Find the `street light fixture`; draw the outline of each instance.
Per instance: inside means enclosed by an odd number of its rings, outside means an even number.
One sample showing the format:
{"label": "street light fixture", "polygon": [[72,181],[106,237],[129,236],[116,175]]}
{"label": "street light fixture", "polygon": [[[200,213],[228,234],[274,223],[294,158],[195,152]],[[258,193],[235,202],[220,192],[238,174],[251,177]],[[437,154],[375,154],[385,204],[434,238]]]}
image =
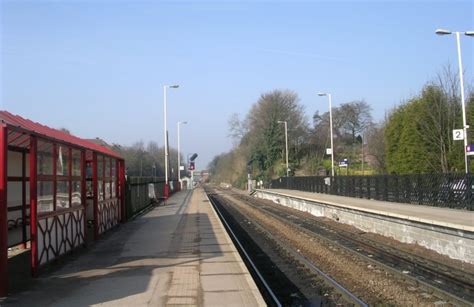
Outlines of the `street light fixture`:
{"label": "street light fixture", "polygon": [[289,177],[289,171],[288,154],[288,142],[287,125],[287,121],[278,121],[278,123],[283,123],[285,128],[285,135],[286,153],[286,176]]}
{"label": "street light fixture", "polygon": [[461,32],[468,36],[474,36],[474,31],[467,31],[463,32],[455,31],[451,31],[443,29],[438,29],[434,32],[439,35],[444,35],[455,34],[457,42],[457,49],[459,68],[460,87],[461,93],[461,100],[463,121],[464,143],[464,148],[465,170],[466,174],[469,173],[468,160],[467,149],[468,141],[467,134],[467,130],[469,127],[467,124],[466,116],[465,103],[464,80],[463,75],[462,56],[461,51],[460,38]]}
{"label": "street light fixture", "polygon": [[183,124],[187,124],[187,121],[183,121],[185,122],[177,122],[177,129],[178,147],[178,181],[181,188],[181,175],[180,177],[181,172],[180,155],[180,125]]}
{"label": "street light fixture", "polygon": [[179,85],[165,85],[163,86],[164,94],[164,133],[165,155],[165,183],[163,196],[166,200],[167,199],[169,194],[168,175],[168,146],[167,125],[167,97],[166,93],[167,88],[179,88]]}
{"label": "street light fixture", "polygon": [[329,101],[329,106],[330,126],[330,132],[331,152],[331,174],[333,178],[335,174],[334,171],[334,157],[333,138],[333,132],[332,113],[332,98],[331,94],[327,93],[320,92],[319,91],[318,96],[327,96]]}

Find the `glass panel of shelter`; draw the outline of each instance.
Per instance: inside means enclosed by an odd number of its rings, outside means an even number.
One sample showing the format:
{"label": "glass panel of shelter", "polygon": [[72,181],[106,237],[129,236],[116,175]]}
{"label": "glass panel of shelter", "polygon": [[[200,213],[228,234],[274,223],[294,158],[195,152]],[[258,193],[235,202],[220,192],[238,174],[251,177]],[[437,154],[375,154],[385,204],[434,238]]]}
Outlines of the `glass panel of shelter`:
{"label": "glass panel of shelter", "polygon": [[104,158],[105,168],[104,176],[105,188],[105,199],[110,199],[111,197],[111,167],[110,162],[111,164],[111,159],[109,158]]}
{"label": "glass panel of shelter", "polygon": [[98,184],[98,201],[103,201],[104,199],[104,156],[100,155],[97,155],[97,176]]}
{"label": "glass panel of shelter", "polygon": [[53,168],[54,158],[53,147],[54,149],[53,143],[41,140],[38,140],[37,147],[37,172],[38,176],[37,187],[37,209],[38,213],[50,212],[54,210],[54,193],[53,189],[54,185]]}
{"label": "glass panel of shelter", "polygon": [[29,213],[28,205],[29,201],[29,151],[28,147],[30,139],[28,135],[22,132],[18,132],[13,130],[8,130],[8,145],[7,158],[8,162],[6,171],[7,181],[7,188],[9,193],[7,193],[7,209],[8,231],[14,233],[8,235],[8,246],[12,246],[23,242],[25,249],[29,234],[27,228]]}
{"label": "glass panel of shelter", "polygon": [[[81,196],[82,173],[81,170],[81,151],[62,144],[54,144],[50,142],[42,140],[38,140],[37,161],[37,168],[38,180],[37,184],[38,194],[38,213],[44,213],[62,209],[66,209],[72,206],[78,206],[82,205]],[[87,174],[89,169],[86,169]]]}
{"label": "glass panel of shelter", "polygon": [[85,168],[86,179],[85,177],[86,185],[86,218],[88,227],[87,238],[93,238],[94,203],[94,192],[93,187],[94,187],[93,183],[94,175],[93,173],[94,169],[94,155],[92,151],[87,150],[85,154],[86,158],[85,164],[86,170]]}
{"label": "glass panel of shelter", "polygon": [[71,206],[79,206],[82,204],[81,191],[82,178],[81,165],[81,150],[72,149],[71,156],[72,161],[71,170],[72,174],[71,175]]}
{"label": "glass panel of shelter", "polygon": [[71,156],[71,163],[72,161],[71,170],[71,206],[80,206],[82,203],[81,191],[82,191],[81,187],[82,183],[81,160],[81,151],[76,149],[72,149]]}
{"label": "glass panel of shelter", "polygon": [[70,152],[69,148],[61,145],[56,145],[56,154],[54,158],[56,159],[56,209],[62,209],[70,207],[70,165]]}
{"label": "glass panel of shelter", "polygon": [[37,169],[38,175],[53,175],[53,144],[49,142],[39,140],[38,142],[37,149]]}
{"label": "glass panel of shelter", "polygon": [[53,181],[46,181],[38,180],[37,185],[37,209],[38,213],[43,213],[53,211],[54,209],[53,198],[54,200],[53,189]]}
{"label": "glass panel of shelter", "polygon": [[116,193],[117,187],[117,160],[115,159],[111,159],[111,198],[115,198],[117,197]]}

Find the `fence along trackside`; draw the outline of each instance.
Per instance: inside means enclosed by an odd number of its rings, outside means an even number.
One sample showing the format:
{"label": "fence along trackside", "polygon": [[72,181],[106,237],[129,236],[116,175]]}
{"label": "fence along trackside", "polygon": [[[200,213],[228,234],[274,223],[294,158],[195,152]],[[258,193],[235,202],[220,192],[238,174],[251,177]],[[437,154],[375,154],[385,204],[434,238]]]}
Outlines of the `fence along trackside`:
{"label": "fence along trackside", "polygon": [[[128,177],[126,180],[125,192],[126,198],[126,204],[125,213],[127,219],[146,208],[152,204],[152,198],[149,197],[149,190],[150,184],[154,187],[154,191],[155,199],[159,200],[163,198],[164,185],[165,181],[164,177]],[[178,182],[173,180],[170,183],[170,192],[172,193],[176,191],[178,187]]]}
{"label": "fence along trackside", "polygon": [[474,177],[470,174],[419,174],[415,175],[385,175],[363,176],[341,176],[331,177],[318,176],[296,177],[283,177],[271,181],[270,188],[289,189],[329,194],[394,202],[416,204],[472,210],[474,210]]}

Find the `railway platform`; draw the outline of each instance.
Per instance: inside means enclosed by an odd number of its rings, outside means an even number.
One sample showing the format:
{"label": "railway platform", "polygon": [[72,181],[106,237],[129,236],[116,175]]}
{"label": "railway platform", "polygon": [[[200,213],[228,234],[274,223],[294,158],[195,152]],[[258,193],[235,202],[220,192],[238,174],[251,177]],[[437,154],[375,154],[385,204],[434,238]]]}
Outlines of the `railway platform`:
{"label": "railway platform", "polygon": [[122,306],[216,306],[224,304],[228,306],[264,306],[265,302],[240,256],[202,189],[198,188],[193,191],[182,191],[170,197],[165,204],[153,208],[145,214],[127,223],[123,224],[85,251],[39,277],[26,289],[19,291],[13,291],[9,297],[0,302],[0,306],[78,306],[99,305]]}
{"label": "railway platform", "polygon": [[470,211],[445,208],[406,204],[340,196],[285,189],[260,189],[255,192],[256,197],[267,199],[295,209],[308,212],[316,216],[325,217],[347,224],[352,225],[364,231],[376,233],[393,238],[402,242],[417,244],[453,258],[474,264],[474,212]]}

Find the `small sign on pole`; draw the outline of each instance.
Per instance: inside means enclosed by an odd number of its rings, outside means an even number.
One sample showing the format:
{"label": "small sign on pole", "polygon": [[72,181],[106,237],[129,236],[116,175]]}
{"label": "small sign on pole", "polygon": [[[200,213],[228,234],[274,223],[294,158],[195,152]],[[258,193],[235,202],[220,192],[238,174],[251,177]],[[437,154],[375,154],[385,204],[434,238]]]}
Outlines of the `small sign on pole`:
{"label": "small sign on pole", "polygon": [[348,165],[348,159],[346,158],[339,162],[339,166],[342,167],[347,167]]}
{"label": "small sign on pole", "polygon": [[471,145],[467,145],[466,148],[466,154],[469,155],[474,155],[474,144],[469,144]]}
{"label": "small sign on pole", "polygon": [[453,140],[457,141],[458,140],[464,140],[464,130],[462,129],[455,129],[451,132],[453,132]]}
{"label": "small sign on pole", "polygon": [[331,155],[332,151],[332,148],[327,148],[326,150],[326,154],[329,155]]}

